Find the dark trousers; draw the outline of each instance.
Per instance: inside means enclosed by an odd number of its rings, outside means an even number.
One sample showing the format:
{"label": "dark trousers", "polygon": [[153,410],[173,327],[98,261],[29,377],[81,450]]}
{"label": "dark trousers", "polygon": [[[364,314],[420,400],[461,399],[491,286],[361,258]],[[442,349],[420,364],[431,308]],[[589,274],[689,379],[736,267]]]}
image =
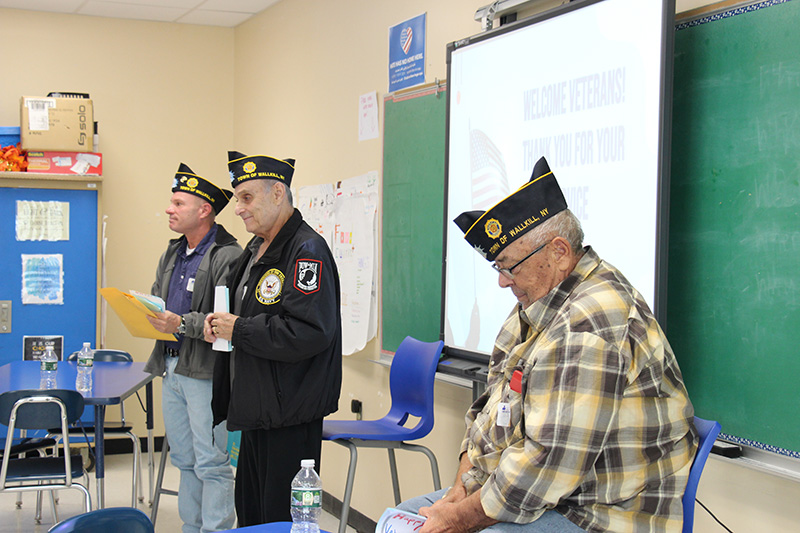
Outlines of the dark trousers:
{"label": "dark trousers", "polygon": [[277,429],[242,431],[235,486],[235,505],[239,527],[281,521],[291,521],[290,506],[290,493],[291,481],[300,469],[301,459],[315,459],[315,469],[319,474],[321,450],[322,428],[322,419],[311,422]]}

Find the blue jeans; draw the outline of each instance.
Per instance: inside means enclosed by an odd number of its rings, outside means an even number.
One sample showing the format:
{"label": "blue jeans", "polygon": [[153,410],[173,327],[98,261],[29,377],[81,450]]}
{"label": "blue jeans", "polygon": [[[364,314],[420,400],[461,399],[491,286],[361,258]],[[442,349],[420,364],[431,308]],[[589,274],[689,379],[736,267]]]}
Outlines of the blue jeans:
{"label": "blue jeans", "polygon": [[[530,524],[519,524],[507,522],[500,522],[484,529],[483,531],[517,533],[585,533],[585,531],[554,510],[547,510],[540,518]],[[399,509],[416,513],[421,507],[429,506],[444,496],[448,489],[442,490],[407,500],[396,507]]]}
{"label": "blue jeans", "polygon": [[220,424],[212,430],[212,413],[211,409],[212,381],[191,378],[174,373],[178,357],[166,357],[166,373],[163,380],[162,395],[162,408],[172,464],[180,470],[180,482],[178,504],[180,518],[184,522],[183,533],[207,532],[231,529],[235,520],[233,495],[234,479],[227,451],[227,432],[225,424]]}

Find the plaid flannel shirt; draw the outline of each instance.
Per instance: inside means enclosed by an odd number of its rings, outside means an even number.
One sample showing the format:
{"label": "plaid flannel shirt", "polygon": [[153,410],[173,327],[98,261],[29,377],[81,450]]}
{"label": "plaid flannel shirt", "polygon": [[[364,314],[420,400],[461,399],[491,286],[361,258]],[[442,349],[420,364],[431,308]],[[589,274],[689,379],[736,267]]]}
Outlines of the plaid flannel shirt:
{"label": "plaid flannel shirt", "polygon": [[[462,477],[469,494],[479,490],[485,514],[502,522],[531,523],[547,509],[555,509],[587,531],[640,532],[680,531],[682,526],[682,498],[696,446],[697,436],[692,423],[693,410],[676,360],[663,332],[642,297],[615,268],[601,260],[589,246],[571,274],[553,290],[526,309],[515,308],[499,332],[491,358],[487,389],[466,414],[467,428],[461,451],[467,453],[473,468]],[[498,425],[497,414],[500,406],[511,408],[508,426]]]}

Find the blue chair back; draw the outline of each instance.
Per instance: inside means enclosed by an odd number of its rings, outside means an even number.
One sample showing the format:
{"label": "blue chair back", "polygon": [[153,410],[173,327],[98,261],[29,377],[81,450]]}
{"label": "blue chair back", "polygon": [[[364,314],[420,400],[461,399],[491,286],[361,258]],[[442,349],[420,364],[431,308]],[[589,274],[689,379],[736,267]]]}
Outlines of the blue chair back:
{"label": "blue chair back", "polygon": [[149,518],[140,510],[128,507],[115,507],[95,510],[63,520],[49,529],[47,533],[68,533],[94,531],[101,532],[105,531],[119,533],[154,533],[154,527]]}
{"label": "blue chair back", "polygon": [[[126,351],[110,349],[99,349],[93,350],[93,354],[94,361],[109,362],[132,362],[133,360],[131,355]],[[71,361],[77,360],[78,352],[76,351],[68,356],[68,360]]]}
{"label": "blue chair back", "polygon": [[[66,408],[67,422],[71,424],[78,420],[84,410],[84,398],[78,391],[62,389],[33,389],[11,391],[0,394],[0,422],[8,427],[13,408],[16,402],[23,398],[34,397],[45,397],[49,396],[59,398]],[[20,405],[18,409],[15,422],[15,429],[35,430],[61,426],[61,412],[59,406],[55,403],[31,403]]]}
{"label": "blue chair back", "polygon": [[425,342],[407,336],[402,342],[395,353],[390,370],[390,390],[392,405],[386,418],[395,420],[400,426],[405,423],[410,414],[421,419],[412,434],[404,435],[403,440],[412,440],[423,437],[430,432],[434,424],[434,378],[443,346],[443,341]]}
{"label": "blue chair back", "polygon": [[709,454],[717,437],[721,430],[720,422],[705,420],[698,417],[694,417],[694,424],[699,434],[699,443],[693,463],[691,468],[685,492],[682,499],[683,513],[683,533],[691,533],[693,529],[694,514],[697,489],[702,472]]}
{"label": "blue chair back", "polygon": [[[94,361],[107,362],[132,362],[133,360],[132,356],[126,351],[111,349],[97,349],[93,351],[93,357]],[[86,427],[94,425],[94,408],[86,408],[81,420]],[[79,351],[77,351],[70,354],[67,358],[68,361],[76,361],[78,356]],[[90,442],[94,439],[90,437]]]}

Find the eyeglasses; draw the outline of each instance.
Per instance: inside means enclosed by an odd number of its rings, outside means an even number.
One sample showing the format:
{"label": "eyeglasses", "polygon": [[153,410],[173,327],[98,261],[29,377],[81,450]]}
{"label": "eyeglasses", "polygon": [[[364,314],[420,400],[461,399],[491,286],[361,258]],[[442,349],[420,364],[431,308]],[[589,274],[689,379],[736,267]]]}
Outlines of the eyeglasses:
{"label": "eyeglasses", "polygon": [[497,265],[497,263],[492,263],[491,265],[496,271],[510,279],[514,279],[513,269],[515,268],[541,250],[553,240],[546,242],[535,249],[529,254],[509,268],[502,268]]}

